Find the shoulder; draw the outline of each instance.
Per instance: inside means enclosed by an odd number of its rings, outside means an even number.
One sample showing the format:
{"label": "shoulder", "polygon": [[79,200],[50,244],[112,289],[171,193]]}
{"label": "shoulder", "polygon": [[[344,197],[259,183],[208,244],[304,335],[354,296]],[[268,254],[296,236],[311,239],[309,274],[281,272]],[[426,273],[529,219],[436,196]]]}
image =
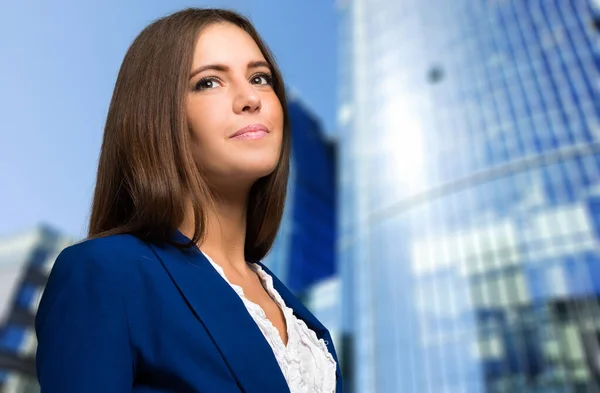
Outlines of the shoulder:
{"label": "shoulder", "polygon": [[106,305],[118,305],[123,297],[128,283],[142,264],[138,262],[146,255],[152,254],[150,248],[142,241],[132,235],[116,235],[107,237],[85,240],[64,249],[58,255],[48,277],[36,316],[36,329],[40,328],[47,319],[51,309],[58,309],[61,314],[74,313],[84,316],[84,310],[94,308],[103,310]]}
{"label": "shoulder", "polygon": [[130,257],[137,255],[141,252],[150,251],[149,247],[145,242],[133,235],[124,234],[114,235],[98,238],[86,239],[64,249],[62,253],[70,255],[86,256],[91,257]]}
{"label": "shoulder", "polygon": [[52,275],[57,276],[61,276],[87,272],[101,275],[108,272],[112,276],[125,274],[125,270],[132,268],[135,263],[145,257],[151,257],[152,251],[148,245],[138,238],[132,235],[123,234],[91,239],[87,239],[66,248],[61,251],[56,260],[52,269]]}

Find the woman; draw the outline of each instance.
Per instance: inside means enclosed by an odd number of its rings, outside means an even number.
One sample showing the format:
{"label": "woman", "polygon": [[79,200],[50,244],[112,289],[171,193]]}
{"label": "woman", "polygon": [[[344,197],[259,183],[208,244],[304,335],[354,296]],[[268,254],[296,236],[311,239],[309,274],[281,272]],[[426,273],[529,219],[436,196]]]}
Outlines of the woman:
{"label": "woman", "polygon": [[91,214],[89,239],[62,251],[54,265],[35,320],[38,339],[37,370],[42,393],[201,392],[276,392],[341,392],[341,373],[329,332],[260,261],[272,246],[282,215],[288,173],[290,141],[284,86],[273,57],[248,20],[233,12],[211,9],[188,9],[158,20],[141,32],[128,51],[119,72],[106,123]]}

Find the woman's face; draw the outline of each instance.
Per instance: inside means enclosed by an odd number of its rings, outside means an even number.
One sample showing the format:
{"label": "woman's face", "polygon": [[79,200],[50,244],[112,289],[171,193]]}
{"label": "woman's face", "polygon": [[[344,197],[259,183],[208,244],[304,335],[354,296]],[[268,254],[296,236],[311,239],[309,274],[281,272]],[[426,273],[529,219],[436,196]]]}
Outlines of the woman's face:
{"label": "woman's face", "polygon": [[211,184],[219,186],[245,185],[271,173],[277,165],[281,151],[283,128],[283,113],[281,104],[273,89],[270,68],[256,43],[244,30],[230,23],[220,23],[207,26],[200,34],[194,52],[186,106],[187,118],[193,141],[194,156],[198,165],[202,168]]}

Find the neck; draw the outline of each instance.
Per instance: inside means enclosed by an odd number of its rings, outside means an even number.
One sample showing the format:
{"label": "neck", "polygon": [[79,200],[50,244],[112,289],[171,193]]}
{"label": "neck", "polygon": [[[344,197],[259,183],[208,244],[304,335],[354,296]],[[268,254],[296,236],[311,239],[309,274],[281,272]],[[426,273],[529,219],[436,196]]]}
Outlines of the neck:
{"label": "neck", "polygon": [[[216,194],[214,208],[206,209],[206,226],[205,237],[198,245],[200,249],[227,272],[232,269],[244,277],[251,272],[245,260],[244,251],[246,234],[247,200],[250,189],[242,190],[238,188],[230,191],[221,191]],[[194,226],[193,219],[186,219],[181,231],[189,237],[193,236]],[[186,216],[193,217],[193,213]]]}

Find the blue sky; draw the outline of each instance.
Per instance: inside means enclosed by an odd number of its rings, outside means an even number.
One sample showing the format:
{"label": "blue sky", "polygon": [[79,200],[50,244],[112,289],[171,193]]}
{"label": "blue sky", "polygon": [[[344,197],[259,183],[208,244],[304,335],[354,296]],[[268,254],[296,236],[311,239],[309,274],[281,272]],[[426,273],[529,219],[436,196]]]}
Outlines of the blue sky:
{"label": "blue sky", "polygon": [[0,0],[0,36],[2,40],[2,58],[0,71],[0,236],[22,231],[44,222],[74,237],[84,237],[105,117],[119,67],[127,48],[138,33],[154,19],[188,6],[207,6],[232,8],[249,16],[274,53],[288,84],[323,122],[326,129],[332,131],[335,123],[337,27],[335,0],[305,0],[301,1],[259,0],[188,1],[166,0],[111,0],[99,1],[63,0],[47,1],[37,0],[17,2]]}

